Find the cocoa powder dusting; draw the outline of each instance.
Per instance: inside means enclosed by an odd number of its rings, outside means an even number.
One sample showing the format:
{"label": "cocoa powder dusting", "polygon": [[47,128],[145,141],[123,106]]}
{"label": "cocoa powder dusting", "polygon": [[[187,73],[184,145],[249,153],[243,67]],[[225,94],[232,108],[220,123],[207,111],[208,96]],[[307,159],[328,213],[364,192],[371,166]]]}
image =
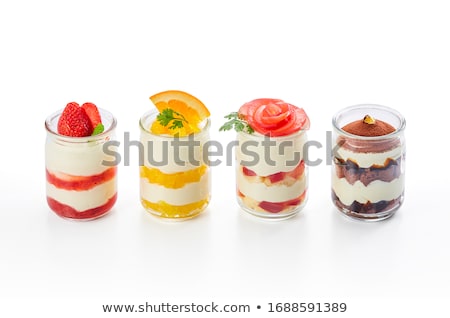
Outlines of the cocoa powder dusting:
{"label": "cocoa powder dusting", "polygon": [[373,137],[386,135],[391,133],[397,130],[390,124],[380,120],[377,120],[372,123],[368,123],[365,119],[361,120],[357,120],[346,125],[341,129],[351,134],[360,136],[369,137]]}

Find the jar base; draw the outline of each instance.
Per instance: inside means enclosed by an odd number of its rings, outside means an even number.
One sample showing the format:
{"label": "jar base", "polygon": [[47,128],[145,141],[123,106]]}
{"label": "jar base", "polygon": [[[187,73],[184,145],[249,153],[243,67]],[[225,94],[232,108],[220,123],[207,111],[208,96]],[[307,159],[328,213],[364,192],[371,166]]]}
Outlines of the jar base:
{"label": "jar base", "polygon": [[145,207],[145,211],[153,217],[166,222],[181,222],[185,221],[190,220],[197,217],[204,212],[204,210],[193,213],[188,216],[180,217],[170,217],[164,216],[160,213],[156,211],[150,209],[146,209]]}
{"label": "jar base", "polygon": [[[162,220],[171,221],[180,221],[189,220],[196,217],[204,212],[207,207],[209,203],[209,199],[200,206],[194,209],[187,211],[169,211],[165,210],[165,206],[151,203],[141,198],[141,203],[146,212]],[[153,209],[152,207],[155,207],[159,209]]]}
{"label": "jar base", "polygon": [[104,205],[94,208],[89,209],[84,211],[78,211],[72,207],[61,203],[54,199],[47,196],[47,202],[50,209],[57,215],[62,218],[70,220],[79,221],[88,221],[97,219],[102,217],[108,214],[115,204],[117,200],[117,193],[115,193]]}
{"label": "jar base", "polygon": [[379,212],[371,213],[364,213],[353,211],[342,205],[343,204],[339,201],[334,200],[333,202],[338,211],[347,217],[352,219],[357,220],[368,222],[373,222],[382,221],[391,218],[401,206],[403,202],[403,196],[401,196],[398,201],[396,205],[392,206],[385,210]]}
{"label": "jar base", "polygon": [[258,211],[249,207],[243,202],[242,198],[238,196],[237,201],[241,209],[247,213],[253,216],[266,220],[276,221],[279,220],[285,220],[293,217],[297,215],[303,208],[306,204],[307,198],[304,199],[300,205],[294,206],[288,210],[282,212],[276,213],[267,212],[263,211]]}

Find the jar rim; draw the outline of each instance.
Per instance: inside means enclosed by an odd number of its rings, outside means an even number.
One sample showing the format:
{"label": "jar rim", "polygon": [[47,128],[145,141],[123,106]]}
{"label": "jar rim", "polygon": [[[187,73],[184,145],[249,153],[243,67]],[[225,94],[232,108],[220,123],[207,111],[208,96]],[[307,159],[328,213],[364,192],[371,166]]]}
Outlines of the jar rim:
{"label": "jar rim", "polygon": [[47,117],[45,121],[45,128],[48,133],[53,136],[66,142],[79,143],[89,142],[102,139],[106,136],[110,134],[117,126],[117,120],[114,115],[110,112],[102,108],[98,107],[98,109],[102,118],[106,116],[110,118],[111,122],[109,126],[101,133],[93,136],[77,137],[68,136],[60,134],[56,131],[51,128],[52,123],[55,119],[60,117],[64,109],[60,109]]}
{"label": "jar rim", "polygon": [[[363,140],[373,141],[382,140],[393,138],[397,137],[402,134],[406,127],[406,121],[402,114],[396,110],[390,107],[382,105],[376,104],[358,104],[356,105],[348,106],[335,113],[332,118],[332,122],[334,129],[342,135],[346,137]],[[399,123],[395,128],[396,130],[388,134],[379,136],[362,136],[350,133],[342,129],[338,122],[341,116],[349,112],[353,111],[362,110],[366,109],[371,109],[383,111],[387,113],[394,115],[398,119]]]}
{"label": "jar rim", "polygon": [[251,133],[244,131],[237,132],[238,134],[242,134],[247,136],[250,138],[259,139],[267,137],[267,138],[280,141],[287,139],[290,139],[298,137],[304,134],[306,134],[309,129],[301,129],[299,130],[294,132],[288,135],[279,136],[275,136],[265,135],[255,131]]}

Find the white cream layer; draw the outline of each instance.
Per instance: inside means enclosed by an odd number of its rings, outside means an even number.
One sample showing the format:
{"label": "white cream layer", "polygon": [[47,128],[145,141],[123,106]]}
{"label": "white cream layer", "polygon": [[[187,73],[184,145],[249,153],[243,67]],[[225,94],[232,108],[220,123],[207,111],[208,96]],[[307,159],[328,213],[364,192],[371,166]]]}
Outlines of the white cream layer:
{"label": "white cream layer", "polygon": [[[111,162],[114,160],[114,156],[108,155],[103,151],[103,144],[93,143],[88,143],[63,145],[57,142],[46,142],[46,168],[54,173],[60,172],[66,174],[78,176],[89,176],[99,174],[112,167],[104,165],[104,161]],[[118,148],[109,147],[111,151]]]}
{"label": "white cream layer", "polygon": [[336,150],[334,155],[344,160],[345,161],[349,159],[358,164],[362,168],[367,168],[373,165],[384,165],[386,160],[390,158],[391,159],[396,160],[403,155],[405,150],[401,145],[400,147],[395,148],[385,152],[379,152],[375,153],[371,152],[370,153],[354,152],[351,151],[342,147]]}
{"label": "white cream layer", "polygon": [[61,203],[69,206],[80,212],[101,206],[107,203],[108,200],[116,193],[117,189],[116,178],[95,187],[91,189],[83,191],[78,191],[61,189],[57,188],[53,185],[47,182],[47,196]]}
{"label": "white cream layer", "polygon": [[355,201],[363,204],[368,201],[375,203],[384,200],[389,201],[397,198],[404,192],[404,174],[400,175],[400,177],[389,182],[386,182],[378,180],[373,181],[366,187],[361,181],[357,181],[352,185],[344,178],[338,178],[333,172],[332,177],[332,188],[337,196],[344,205],[351,205]]}
{"label": "white cream layer", "polygon": [[[267,139],[274,143],[270,146],[263,146],[264,136],[256,133],[251,134],[241,133],[237,133],[237,139],[239,144],[236,148],[236,156],[237,164],[243,165],[255,172],[258,176],[266,176],[280,172],[288,172],[294,169],[303,158],[303,153],[304,145],[307,141],[307,133],[295,134],[290,136],[276,137]],[[249,163],[243,164],[243,160]]]}
{"label": "white cream layer", "polygon": [[[179,138],[180,144],[172,143],[176,138],[153,136],[155,135],[141,133],[141,138],[140,140],[143,145],[144,153],[144,165],[150,168],[156,168],[165,173],[175,173],[194,169],[206,163],[207,163],[208,158],[203,158],[204,144],[208,141],[209,137],[207,133],[194,134],[191,142],[188,137],[183,137]],[[193,144],[192,141],[197,142],[197,145]],[[187,142],[190,142],[188,147]]]}
{"label": "white cream layer", "polygon": [[307,187],[307,176],[305,172],[300,179],[295,182],[292,186],[287,186],[282,184],[267,186],[266,184],[258,182],[249,182],[243,174],[238,172],[237,175],[237,184],[238,190],[246,196],[250,197],[257,201],[282,202],[295,199],[299,197],[304,192]]}
{"label": "white cream layer", "polygon": [[207,171],[198,182],[186,184],[184,187],[176,189],[167,188],[157,184],[152,184],[148,182],[148,179],[144,178],[140,178],[140,188],[141,198],[154,203],[158,202],[160,200],[172,205],[185,205],[207,199],[210,195],[210,176]]}

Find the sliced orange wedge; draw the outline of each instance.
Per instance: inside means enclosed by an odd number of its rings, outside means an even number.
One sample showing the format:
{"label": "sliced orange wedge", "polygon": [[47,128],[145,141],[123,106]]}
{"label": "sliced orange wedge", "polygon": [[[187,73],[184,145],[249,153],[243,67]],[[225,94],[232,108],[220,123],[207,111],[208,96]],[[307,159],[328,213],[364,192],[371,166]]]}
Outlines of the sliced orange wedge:
{"label": "sliced orange wedge", "polygon": [[160,113],[167,108],[171,109],[175,112],[182,115],[187,122],[183,122],[183,127],[181,128],[169,129],[170,125],[164,126],[157,121],[152,124],[151,131],[156,134],[167,134],[172,135],[179,134],[179,136],[185,136],[200,131],[199,124],[204,120],[210,116],[210,112],[202,102],[197,98],[183,91],[171,90],[167,91],[161,92],[150,97],[150,99],[154,104]]}

